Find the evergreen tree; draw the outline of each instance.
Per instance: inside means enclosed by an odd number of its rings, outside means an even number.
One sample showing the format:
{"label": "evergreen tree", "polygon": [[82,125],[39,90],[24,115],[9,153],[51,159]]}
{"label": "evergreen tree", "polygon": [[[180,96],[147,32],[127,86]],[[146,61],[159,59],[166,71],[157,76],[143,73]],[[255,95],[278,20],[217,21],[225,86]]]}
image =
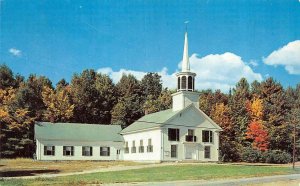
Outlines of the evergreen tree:
{"label": "evergreen tree", "polygon": [[262,93],[261,88],[261,83],[260,83],[256,80],[252,82],[251,85],[251,96],[255,97],[260,98]]}
{"label": "evergreen tree", "polygon": [[264,103],[264,116],[263,120],[266,121],[266,125],[270,138],[270,149],[275,149],[280,150],[287,151],[291,152],[291,134],[292,128],[288,125],[287,120],[287,108],[286,97],[282,86],[271,78],[267,78],[261,85],[262,91],[262,96]]}
{"label": "evergreen tree", "polygon": [[116,88],[111,79],[106,75],[102,74],[98,74],[95,82],[95,86],[99,96],[98,95],[99,101],[99,115],[101,118],[101,122],[107,124],[109,124],[111,121],[111,111],[116,103],[118,98],[117,96],[116,89]]}
{"label": "evergreen tree", "polygon": [[[249,116],[246,107],[246,103],[250,98],[249,85],[246,79],[242,78],[237,84],[235,88],[233,90],[233,94],[230,101],[229,100],[232,113],[233,122],[233,126],[235,131],[235,135],[236,137],[235,141],[243,146],[247,146],[246,133],[249,122]],[[241,149],[236,149],[241,152],[243,150]]]}
{"label": "evergreen tree", "polygon": [[64,78],[60,80],[56,85],[56,90],[58,90],[58,91],[62,89],[64,89],[69,86],[69,84]]}
{"label": "evergreen tree", "polygon": [[15,81],[13,73],[11,69],[5,65],[0,65],[0,89],[5,89],[11,87],[15,87],[16,85],[16,79]]}
{"label": "evergreen tree", "polygon": [[147,96],[152,95],[153,98],[157,99],[160,94],[162,90],[161,76],[156,73],[147,73],[143,78],[141,81],[141,88],[143,92],[144,97],[147,98]]}
{"label": "evergreen tree", "polygon": [[126,108],[126,114],[124,120],[126,124],[126,126],[129,125],[144,115],[143,110],[143,106],[144,100],[142,96],[142,91],[140,83],[133,75],[129,74],[130,75],[123,74],[120,80],[116,85],[120,99],[118,100],[123,102]]}
{"label": "evergreen tree", "polygon": [[120,100],[113,108],[111,112],[112,115],[111,124],[115,124],[120,125],[124,128],[125,127],[127,122],[126,119],[127,112],[126,111],[126,107],[124,102]]}

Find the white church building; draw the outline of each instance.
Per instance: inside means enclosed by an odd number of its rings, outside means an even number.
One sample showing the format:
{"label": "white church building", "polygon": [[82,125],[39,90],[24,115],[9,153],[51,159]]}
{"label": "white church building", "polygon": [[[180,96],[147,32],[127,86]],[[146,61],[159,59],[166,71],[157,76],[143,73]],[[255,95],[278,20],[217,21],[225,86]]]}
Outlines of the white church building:
{"label": "white church building", "polygon": [[199,93],[195,92],[195,78],[196,74],[190,71],[188,51],[188,42],[187,33],[185,33],[184,50],[183,55],[182,68],[181,72],[177,73],[177,92],[172,95],[172,109],[162,111],[146,115],[122,130],[120,126],[116,125],[83,124],[73,123],[60,123],[36,122],[35,127],[36,155],[38,160],[119,160],[142,161],[152,162],[173,161],[193,160],[198,161],[218,161],[219,157],[219,132],[223,130],[203,112],[199,108]]}

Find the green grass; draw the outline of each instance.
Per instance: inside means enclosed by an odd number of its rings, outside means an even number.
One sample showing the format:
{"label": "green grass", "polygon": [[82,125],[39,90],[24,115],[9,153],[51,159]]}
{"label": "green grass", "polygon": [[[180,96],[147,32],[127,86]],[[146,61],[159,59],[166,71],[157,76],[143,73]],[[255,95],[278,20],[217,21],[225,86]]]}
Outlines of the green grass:
{"label": "green grass", "polygon": [[233,165],[210,165],[201,164],[197,165],[181,165],[167,166],[134,170],[107,172],[87,174],[81,175],[60,177],[54,178],[43,178],[28,180],[5,180],[0,181],[0,185],[70,185],[82,185],[89,184],[112,183],[144,182],[163,181],[186,180],[201,180],[224,179],[248,177],[254,177],[272,175],[278,175],[296,173],[300,173],[300,170],[293,170],[289,167],[271,166],[265,166]]}

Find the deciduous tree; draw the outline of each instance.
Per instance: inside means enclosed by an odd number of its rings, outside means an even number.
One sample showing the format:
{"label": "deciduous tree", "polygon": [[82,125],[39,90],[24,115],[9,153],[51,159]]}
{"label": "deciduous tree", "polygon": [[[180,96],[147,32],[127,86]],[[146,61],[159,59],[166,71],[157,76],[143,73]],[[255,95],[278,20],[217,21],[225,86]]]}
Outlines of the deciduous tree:
{"label": "deciduous tree", "polygon": [[69,121],[72,116],[73,118],[73,115],[74,105],[72,104],[70,99],[66,88],[55,91],[54,90],[50,88],[45,86],[42,93],[43,101],[46,106],[46,110],[44,114],[45,119],[52,122],[65,122]]}

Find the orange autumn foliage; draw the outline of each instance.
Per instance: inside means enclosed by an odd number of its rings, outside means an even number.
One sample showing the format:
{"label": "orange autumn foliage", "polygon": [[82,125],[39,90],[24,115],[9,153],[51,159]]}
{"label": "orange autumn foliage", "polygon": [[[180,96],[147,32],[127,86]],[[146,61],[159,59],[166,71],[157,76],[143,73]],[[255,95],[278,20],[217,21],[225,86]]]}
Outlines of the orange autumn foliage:
{"label": "orange autumn foliage", "polygon": [[254,98],[253,100],[246,103],[246,107],[249,114],[250,114],[251,120],[250,124],[248,126],[246,134],[246,138],[249,139],[253,140],[252,147],[257,150],[264,151],[268,150],[269,142],[269,138],[268,133],[264,125],[262,120],[263,116],[263,100],[258,98]]}
{"label": "orange autumn foliage", "polygon": [[256,121],[254,121],[249,124],[246,134],[246,138],[249,139],[253,140],[252,146],[253,148],[261,151],[265,151],[268,150],[269,140],[268,133],[265,128],[262,124],[263,123]]}

